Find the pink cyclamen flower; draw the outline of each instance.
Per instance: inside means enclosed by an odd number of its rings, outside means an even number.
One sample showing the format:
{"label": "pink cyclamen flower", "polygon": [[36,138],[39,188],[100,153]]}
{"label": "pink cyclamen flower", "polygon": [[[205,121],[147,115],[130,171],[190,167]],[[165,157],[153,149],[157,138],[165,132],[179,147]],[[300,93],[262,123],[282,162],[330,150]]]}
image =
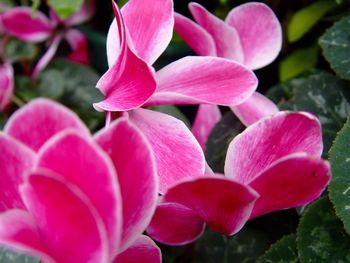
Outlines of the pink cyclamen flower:
{"label": "pink cyclamen flower", "polygon": [[0,111],[4,111],[10,103],[14,88],[14,81],[13,68],[11,64],[5,62],[4,64],[0,65]]}
{"label": "pink cyclamen flower", "polygon": [[[37,10],[34,17],[30,7],[18,7],[12,8],[6,12],[1,17],[2,24],[4,32],[21,40],[29,42],[39,42],[48,41],[49,45],[48,49],[46,52],[38,62],[32,73],[32,77],[36,77],[40,71],[44,69],[54,56],[61,41],[65,38],[71,47],[72,51],[68,58],[80,63],[87,64],[89,63],[87,44],[87,41],[84,35],[79,31],[70,27],[83,23],[88,20],[92,15],[94,10],[94,0],[91,0],[82,6],[81,10],[72,15],[65,20],[61,20],[54,12],[53,10],[50,10],[50,20],[46,15]],[[61,27],[65,28],[65,30],[57,30]]]}
{"label": "pink cyclamen flower", "polygon": [[160,249],[147,237],[142,235],[150,220],[156,205],[158,185],[154,158],[148,142],[139,129],[126,118],[121,118],[92,137],[86,127],[73,112],[57,103],[46,99],[37,99],[24,106],[12,115],[0,136],[0,143],[2,151],[0,155],[0,164],[2,180],[0,195],[0,243],[25,251],[40,257],[45,262],[127,262],[135,257],[143,258],[145,262],[161,262]]}
{"label": "pink cyclamen flower", "polygon": [[[242,133],[234,138],[229,147],[225,164],[225,177],[217,175],[207,175],[205,179],[196,179],[191,182],[181,182],[169,190],[162,199],[147,230],[150,236],[156,240],[167,244],[178,245],[185,244],[196,240],[202,231],[204,222],[208,222],[209,227],[220,233],[228,235],[235,233],[228,231],[227,225],[231,222],[239,222],[243,223],[258,216],[275,211],[308,204],[320,196],[328,184],[331,177],[329,164],[321,158],[323,146],[320,125],[318,119],[310,114],[301,112],[280,112],[273,116],[265,118],[249,127]],[[256,199],[244,213],[235,213],[228,216],[236,207],[233,200],[223,198],[231,196],[237,200],[243,196],[236,189],[245,186],[256,195]],[[203,180],[202,185],[196,185],[195,181]],[[214,183],[214,179],[221,180],[221,183]],[[245,215],[249,210],[249,216]]]}

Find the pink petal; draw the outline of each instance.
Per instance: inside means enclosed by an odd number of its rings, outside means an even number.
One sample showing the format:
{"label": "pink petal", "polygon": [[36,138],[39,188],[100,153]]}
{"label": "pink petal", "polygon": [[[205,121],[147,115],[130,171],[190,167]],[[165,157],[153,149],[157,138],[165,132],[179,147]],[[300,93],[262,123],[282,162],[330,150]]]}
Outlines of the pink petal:
{"label": "pink petal", "polygon": [[321,128],[318,119],[310,114],[301,112],[279,112],[273,116],[264,119],[250,126],[243,132],[234,138],[230,144],[228,150],[225,163],[225,174],[226,176],[242,183],[247,183],[251,180],[264,169],[265,169],[275,161],[287,155],[297,152],[304,152],[312,155],[321,156],[323,146]]}
{"label": "pink petal", "polygon": [[217,55],[226,58],[231,59],[241,64],[244,60],[244,54],[241,45],[239,36],[235,28],[229,26],[226,23],[209,12],[202,6],[196,3],[189,3],[189,8],[193,16],[197,23],[201,26],[212,36],[214,40],[216,45]]}
{"label": "pink petal", "polygon": [[8,63],[7,63],[0,65],[0,111],[4,111],[9,104],[10,104],[12,95],[14,90],[14,74],[12,65]]}
{"label": "pink petal", "polygon": [[249,187],[222,177],[206,176],[208,177],[194,179],[180,183],[172,188],[170,188],[163,198],[164,202],[175,202],[183,205],[191,209],[195,212],[207,223],[209,228],[221,234],[228,235],[232,235],[238,232],[244,225],[249,218],[255,202],[259,195]]}
{"label": "pink petal", "polygon": [[131,40],[136,52],[136,54],[151,66],[166,48],[170,42],[173,32],[174,23],[173,0],[131,0],[122,8],[121,12],[130,36]]}
{"label": "pink petal", "polygon": [[183,122],[169,115],[162,113],[144,109],[137,109],[129,113],[130,120],[140,128],[148,140],[153,150],[155,156],[159,178],[160,190],[159,188],[160,193],[164,193],[168,188],[174,185],[180,180],[184,178],[191,178],[203,175],[205,168],[205,161],[203,152],[195,138]]}
{"label": "pink petal", "polygon": [[76,129],[78,131],[83,135],[89,135],[89,131],[75,113],[60,104],[48,99],[39,98],[32,101],[22,107],[13,114],[5,125],[4,132],[17,139],[36,151],[51,137],[57,133],[65,129],[70,128]]}
{"label": "pink petal", "polygon": [[35,219],[41,240],[46,247],[52,257],[58,262],[106,262],[108,259],[108,242],[106,230],[101,219],[96,210],[85,195],[75,186],[69,182],[64,180],[60,175],[56,175],[47,171],[38,171],[28,176],[28,182],[21,186],[21,193],[24,201],[28,209]]}
{"label": "pink petal", "polygon": [[277,113],[279,110],[275,103],[274,103],[269,99],[263,95],[255,91],[252,96],[245,101],[245,102],[241,104],[236,106],[232,106],[231,109],[244,125],[248,126],[258,121],[263,118],[273,114]]}
{"label": "pink petal", "polygon": [[158,246],[149,237],[144,235],[140,235],[136,241],[125,251],[117,256],[117,257],[114,262],[115,263],[161,263],[161,261],[162,263],[161,252]]}
{"label": "pink petal", "polygon": [[196,52],[196,54],[204,56],[216,56],[216,46],[214,40],[210,34],[200,26],[191,20],[186,17],[181,15],[182,14],[174,13],[175,22],[174,29],[177,34]]}
{"label": "pink petal", "polygon": [[23,210],[13,209],[0,214],[0,243],[4,245],[9,246],[21,250],[38,257],[42,257],[41,260],[45,262],[55,262],[48,254],[46,246],[41,242],[38,230],[32,217],[28,212]]}
{"label": "pink petal", "polygon": [[65,37],[72,49],[72,52],[68,55],[68,59],[75,62],[82,64],[86,64],[88,65],[90,63],[88,46],[88,42],[84,34],[83,34],[79,31],[74,29],[70,29],[65,35]]}
{"label": "pink petal", "polygon": [[199,217],[196,212],[180,204],[174,203],[160,203],[158,206],[150,224],[147,229],[147,233],[155,240],[168,245],[184,245],[192,242],[196,240],[201,236],[204,231],[206,225],[202,218]]}
{"label": "pink petal", "polygon": [[121,230],[121,197],[116,173],[113,164],[106,154],[98,145],[88,138],[83,137],[73,130],[65,130],[55,136],[44,145],[38,153],[38,160],[37,167],[49,169],[61,175],[66,180],[80,188],[83,193],[87,196],[100,215],[105,225],[109,237],[110,251],[112,254],[116,253],[119,247],[119,241]]}
{"label": "pink petal", "polygon": [[192,132],[200,144],[203,150],[204,151],[205,151],[206,145],[207,140],[210,134],[216,123],[220,120],[221,116],[221,114],[220,110],[217,105],[212,105],[202,104],[201,106],[200,104],[192,127]]}
{"label": "pink petal", "polygon": [[271,63],[276,58],[282,47],[282,31],[281,26],[277,18],[271,9],[266,5],[262,3],[247,3],[234,8],[228,15],[225,22],[237,30],[244,53],[244,65],[245,65],[254,70],[265,66]]}
{"label": "pink petal", "polygon": [[123,229],[121,245],[119,251],[122,251],[131,245],[136,239],[146,228],[150,221],[155,210],[158,196],[158,179],[155,161],[149,143],[140,130],[127,119],[123,118],[114,122],[95,136],[96,142],[108,153],[116,168],[123,202]]}
{"label": "pink petal", "polygon": [[84,3],[79,11],[68,17],[64,22],[67,27],[71,27],[72,26],[81,24],[89,20],[94,14],[96,7],[96,0],[87,0],[89,1],[84,1]]}
{"label": "pink petal", "polygon": [[2,22],[4,29],[7,33],[20,39],[25,41],[36,42],[40,42],[46,40],[49,36],[52,33],[53,29],[48,18],[44,14],[39,11],[36,12],[34,18],[32,15],[32,9],[29,7],[16,7],[11,9],[2,15]]}
{"label": "pink petal", "polygon": [[6,211],[7,209],[16,208],[24,208],[19,192],[18,187],[22,182],[25,175],[33,166],[36,158],[35,154],[32,150],[6,134],[0,133],[0,169],[1,173],[0,196],[0,212]]}
{"label": "pink petal", "polygon": [[106,44],[107,58],[109,67],[112,67],[118,60],[119,56],[121,53],[122,45],[121,47],[122,41],[122,39],[120,39],[120,34],[118,31],[118,22],[114,18],[110,26],[107,36]]}
{"label": "pink petal", "polygon": [[253,180],[248,184],[262,196],[257,201],[254,207],[251,217],[252,218],[274,211],[305,205],[313,201],[319,197],[325,189],[331,179],[329,162],[323,160],[316,156],[313,156],[303,153],[293,154],[279,160],[273,164],[267,169],[253,179]]}
{"label": "pink petal", "polygon": [[163,104],[196,104],[201,103],[216,104],[230,106],[240,104],[250,97],[257,87],[257,79],[252,71],[237,63],[226,59],[214,57],[185,57],[170,64],[157,72],[157,79],[158,87],[156,92],[146,105]]}

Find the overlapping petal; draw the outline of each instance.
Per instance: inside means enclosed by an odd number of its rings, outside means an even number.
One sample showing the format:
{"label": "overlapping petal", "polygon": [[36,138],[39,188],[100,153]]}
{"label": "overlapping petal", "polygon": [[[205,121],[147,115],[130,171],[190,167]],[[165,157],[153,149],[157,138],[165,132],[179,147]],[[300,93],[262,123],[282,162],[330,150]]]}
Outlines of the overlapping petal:
{"label": "overlapping petal", "polygon": [[33,100],[15,112],[9,119],[4,128],[4,132],[20,141],[36,151],[51,137],[57,133],[65,129],[70,128],[77,130],[81,135],[89,135],[89,131],[77,115],[62,105],[47,99],[40,98]]}
{"label": "overlapping petal", "polygon": [[14,74],[12,65],[8,63],[3,63],[5,64],[0,65],[0,111],[4,111],[11,101],[11,99],[14,89]]}
{"label": "overlapping petal", "polygon": [[90,62],[88,48],[88,42],[84,34],[79,31],[74,29],[71,29],[66,32],[65,37],[72,49],[72,52],[68,55],[68,59],[82,64],[89,64]]}

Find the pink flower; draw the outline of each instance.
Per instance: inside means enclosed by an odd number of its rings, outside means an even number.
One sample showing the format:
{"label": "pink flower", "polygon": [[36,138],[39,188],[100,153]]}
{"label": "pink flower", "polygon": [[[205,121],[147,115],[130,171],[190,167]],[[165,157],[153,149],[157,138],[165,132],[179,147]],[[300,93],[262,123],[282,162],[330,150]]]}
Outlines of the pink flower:
{"label": "pink flower", "polygon": [[13,69],[11,64],[5,62],[4,64],[0,65],[0,111],[4,111],[7,107],[11,101],[11,97],[14,89],[14,82]]}
{"label": "pink flower", "polygon": [[41,257],[43,262],[128,262],[128,259],[143,258],[144,262],[161,262],[160,250],[153,241],[142,234],[150,220],[156,205],[158,185],[154,158],[148,142],[136,126],[126,118],[121,118],[92,137],[86,127],[73,112],[58,104],[46,99],[36,99],[23,107],[12,115],[0,136],[1,153],[0,158],[0,165],[2,180],[0,195],[0,243],[20,249]]}
{"label": "pink flower", "polygon": [[[147,230],[150,236],[156,240],[169,244],[176,245],[185,244],[193,241],[199,237],[203,230],[203,225],[206,221],[210,228],[222,234],[231,235],[238,231],[247,220],[271,212],[308,204],[320,196],[328,184],[331,177],[329,163],[321,159],[323,145],[320,125],[318,119],[310,114],[301,112],[280,112],[273,116],[265,118],[250,126],[242,133],[234,138],[228,149],[225,165],[225,177],[218,175],[207,175],[205,179],[197,179],[187,182],[182,182],[170,189],[163,197]],[[249,191],[251,194],[250,198],[251,203],[246,205],[242,210],[237,210],[237,205],[248,201]],[[230,229],[231,222],[236,227]]]}

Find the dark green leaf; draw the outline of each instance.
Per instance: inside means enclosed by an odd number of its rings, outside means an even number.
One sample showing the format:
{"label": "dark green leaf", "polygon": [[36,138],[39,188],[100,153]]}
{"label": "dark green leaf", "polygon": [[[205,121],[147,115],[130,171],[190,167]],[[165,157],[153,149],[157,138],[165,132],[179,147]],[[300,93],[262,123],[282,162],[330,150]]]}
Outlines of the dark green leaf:
{"label": "dark green leaf", "polygon": [[0,263],[10,263],[8,262],[15,263],[39,263],[39,259],[32,257],[20,252],[15,252],[15,251],[3,246],[0,246]]}
{"label": "dark green leaf", "polygon": [[32,80],[25,76],[20,75],[16,75],[18,76],[15,76],[15,92],[18,97],[24,101],[29,101],[39,96],[36,86],[32,81]]}
{"label": "dark green leaf", "polygon": [[7,120],[7,119],[6,115],[2,112],[0,112],[0,130],[3,130],[3,128]]}
{"label": "dark green leaf", "polygon": [[310,205],[305,214],[300,221],[300,224],[297,231],[297,244],[299,253],[299,257],[302,263],[338,262],[350,262],[350,236],[347,235],[343,228],[343,224],[336,216],[328,197],[323,197],[323,198],[311,205]]}
{"label": "dark green leaf", "polygon": [[48,0],[48,5],[56,11],[59,16],[63,19],[65,19],[74,13],[78,11],[81,7],[84,1],[85,0],[73,0],[75,1],[69,0]]}
{"label": "dark green leaf", "polygon": [[332,68],[340,77],[345,79],[350,80],[350,20],[350,16],[348,16],[333,25],[331,28],[327,30],[325,34],[319,39],[319,43],[322,47],[325,58],[329,61]]}
{"label": "dark green leaf", "polygon": [[165,113],[174,117],[182,121],[186,124],[186,126],[190,128],[191,126],[189,121],[187,118],[176,106],[172,105],[161,105],[157,106],[153,106],[149,108],[149,109],[160,112]]}
{"label": "dark green leaf", "polygon": [[33,60],[36,56],[38,52],[38,51],[37,47],[33,44],[32,43],[22,42],[16,39],[12,39],[6,44],[5,49],[5,58],[13,63],[16,62],[23,60]]}
{"label": "dark green leaf", "polygon": [[38,78],[39,86],[38,84],[37,90],[38,94],[42,97],[46,97],[54,99],[58,99],[63,95],[64,91],[64,80],[62,75],[60,71],[53,69],[47,69],[40,74]]}

